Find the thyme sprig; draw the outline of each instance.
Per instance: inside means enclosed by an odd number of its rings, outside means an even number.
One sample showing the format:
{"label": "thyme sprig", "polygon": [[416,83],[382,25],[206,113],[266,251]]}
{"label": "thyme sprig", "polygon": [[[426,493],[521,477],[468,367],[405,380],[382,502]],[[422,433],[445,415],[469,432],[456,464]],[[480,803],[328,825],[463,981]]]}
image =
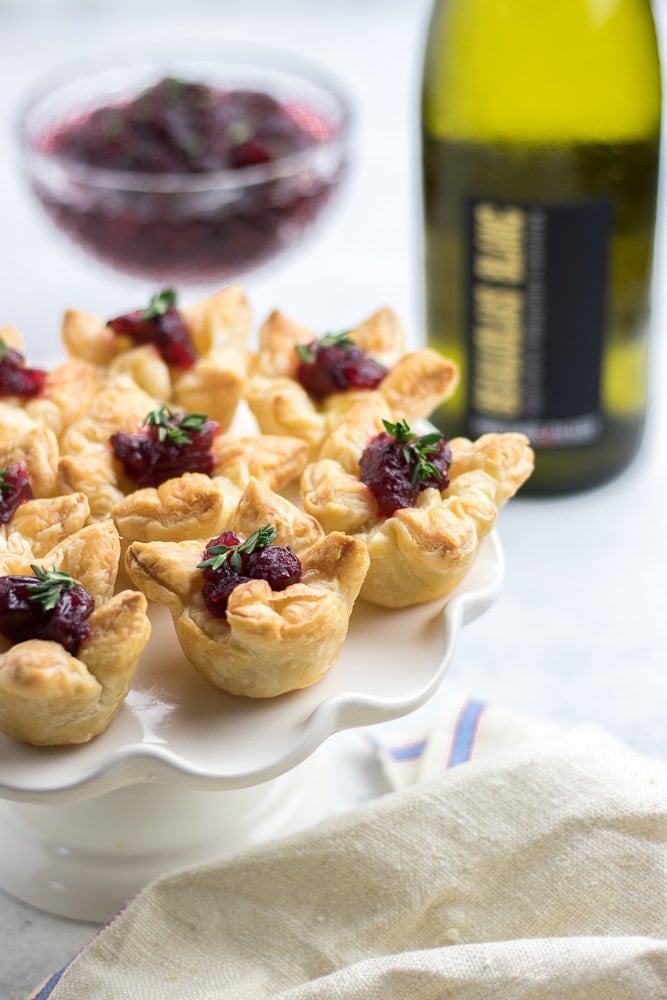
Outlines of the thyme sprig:
{"label": "thyme sprig", "polygon": [[332,333],[328,333],[307,345],[297,344],[295,349],[298,356],[304,363],[311,364],[315,362],[317,351],[322,348],[331,347],[340,347],[344,349],[349,349],[355,346],[354,342],[351,338],[348,331],[344,331],[336,334]]}
{"label": "thyme sprig", "polygon": [[142,314],[141,319],[144,321],[149,321],[165,314],[171,306],[175,305],[177,301],[177,292],[172,288],[167,288],[153,295],[150,299],[147,307]]}
{"label": "thyme sprig", "polygon": [[10,468],[0,470],[0,493],[7,491],[11,491],[16,484],[12,481],[15,475]]}
{"label": "thyme sprig", "polygon": [[198,568],[210,567],[214,570],[218,570],[228,561],[234,570],[241,572],[243,564],[243,554],[248,555],[257,550],[271,545],[277,535],[277,530],[270,523],[262,526],[246,538],[243,542],[233,545],[218,544],[208,548],[209,556],[198,564]]}
{"label": "thyme sprig", "polygon": [[31,563],[31,568],[38,582],[28,585],[28,600],[42,604],[43,610],[48,611],[52,610],[56,607],[62,591],[71,589],[76,585],[76,581],[66,573],[54,569],[46,570]]}
{"label": "thyme sprig", "polygon": [[444,472],[429,460],[428,456],[438,452],[443,435],[438,432],[418,436],[413,432],[405,419],[400,420],[394,423],[383,419],[383,424],[386,430],[402,447],[402,455],[406,465],[412,466],[411,480],[413,484],[435,478],[440,479],[444,478]]}
{"label": "thyme sprig", "polygon": [[206,414],[191,413],[180,416],[164,404],[158,408],[149,412],[143,422],[150,430],[157,432],[158,441],[162,442],[168,440],[178,445],[187,445],[192,443],[192,435],[200,433],[208,418]]}

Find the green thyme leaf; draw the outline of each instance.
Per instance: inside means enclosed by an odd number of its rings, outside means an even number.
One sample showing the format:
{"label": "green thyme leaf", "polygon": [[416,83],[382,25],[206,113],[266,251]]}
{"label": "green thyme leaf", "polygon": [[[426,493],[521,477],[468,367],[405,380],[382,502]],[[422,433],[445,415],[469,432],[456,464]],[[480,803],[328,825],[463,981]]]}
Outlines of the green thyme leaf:
{"label": "green thyme leaf", "polygon": [[405,419],[399,421],[394,423],[383,419],[382,422],[387,432],[399,443],[406,443],[415,439],[416,435],[411,431],[410,427]]}
{"label": "green thyme leaf", "polygon": [[76,581],[66,573],[54,570],[46,570],[36,565],[30,566],[38,582],[28,585],[29,595],[29,600],[40,603],[45,611],[53,610],[57,605],[61,592],[66,589],[71,589],[76,585]]}
{"label": "green thyme leaf", "polygon": [[192,413],[183,416],[179,422],[179,427],[185,430],[195,432],[199,432],[208,418],[206,414]]}
{"label": "green thyme leaf", "polygon": [[302,361],[308,364],[313,364],[316,359],[317,353],[320,349],[334,346],[349,349],[355,346],[354,342],[349,335],[349,331],[345,331],[338,334],[328,333],[306,345],[296,345],[295,349],[298,356]]}
{"label": "green thyme leaf", "polygon": [[243,554],[250,554],[256,550],[270,546],[277,536],[277,530],[271,524],[266,524],[258,529],[246,538],[244,542],[229,546],[223,544],[211,546],[208,550],[209,556],[198,564],[198,568],[210,567],[215,570],[220,569],[228,559],[230,564],[237,572],[241,572],[243,560]]}
{"label": "green thyme leaf", "polygon": [[157,409],[149,412],[142,424],[157,432],[158,441],[170,440],[178,445],[189,445],[192,441],[192,434],[200,433],[208,418],[206,414],[191,413],[180,416],[164,404]]}
{"label": "green thyme leaf", "polygon": [[421,446],[433,446],[435,450],[444,436],[439,432],[435,432],[433,433],[419,436],[418,440]]}
{"label": "green thyme leaf", "polygon": [[337,347],[349,348],[355,346],[353,341],[350,336],[348,331],[344,331],[337,334],[328,333],[319,339],[318,346],[322,347],[339,346]]}
{"label": "green thyme leaf", "polygon": [[315,360],[315,353],[308,345],[295,345],[295,350],[300,360],[307,364],[313,364]]}
{"label": "green thyme leaf", "polygon": [[408,466],[412,466],[411,480],[413,484],[431,479],[444,479],[444,472],[433,463],[427,457],[438,452],[443,435],[437,432],[427,434],[419,437],[413,432],[405,419],[393,423],[383,419],[383,424],[386,430],[398,443],[403,445],[401,452],[404,461]]}
{"label": "green thyme leaf", "polygon": [[419,457],[414,465],[411,476],[412,483],[422,482],[434,478],[439,479],[443,478],[443,472],[436,466],[432,463],[425,460]]}
{"label": "green thyme leaf", "polygon": [[142,314],[141,319],[147,321],[165,314],[171,306],[175,305],[177,301],[177,292],[172,288],[167,288],[155,294],[150,298],[148,306]]}
{"label": "green thyme leaf", "polygon": [[0,363],[3,361],[8,350],[8,346],[6,342],[3,338],[0,338]]}
{"label": "green thyme leaf", "polygon": [[9,469],[5,469],[0,471],[0,492],[12,490],[13,484],[11,481],[12,474]]}

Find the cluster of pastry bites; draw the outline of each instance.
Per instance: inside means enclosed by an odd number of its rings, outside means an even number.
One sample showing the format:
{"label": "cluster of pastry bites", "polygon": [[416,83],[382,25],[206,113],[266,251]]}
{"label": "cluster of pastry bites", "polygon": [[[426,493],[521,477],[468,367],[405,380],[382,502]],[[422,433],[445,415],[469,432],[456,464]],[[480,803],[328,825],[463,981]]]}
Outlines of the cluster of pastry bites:
{"label": "cluster of pastry bites", "polygon": [[[172,296],[139,315],[138,337],[99,317],[72,310],[65,314],[62,337],[69,358],[48,373],[41,391],[28,399],[7,397],[0,405],[0,468],[19,467],[30,482],[33,498],[19,505],[2,529],[0,564],[7,577],[49,572],[70,574],[92,597],[96,606],[75,656],[48,638],[8,643],[0,661],[0,731],[34,744],[82,742],[102,731],[122,704],[151,631],[147,611],[151,601],[169,608],[185,658],[213,685],[232,694],[264,699],[307,686],[320,679],[338,658],[358,595],[385,608],[405,607],[444,596],[460,582],[502,505],[531,473],[532,451],[522,435],[486,435],[478,441],[452,440],[449,477],[420,490],[414,504],[386,514],[361,476],[364,450],[386,428],[416,426],[455,389],[457,366],[432,350],[405,352],[404,330],[393,312],[383,308],[346,334],[321,336],[274,311],[260,329],[257,351],[250,351],[251,315],[243,289],[232,286],[195,305],[176,309]],[[137,479],[110,441],[144,436],[160,444],[185,441],[182,463],[165,477]],[[260,537],[297,560],[300,571],[285,584],[246,568]],[[168,314],[184,326],[193,352],[187,364],[145,333],[142,317]],[[312,392],[301,373],[317,356],[320,342],[344,360],[333,389],[321,390],[322,374],[315,372]],[[188,464],[187,448],[208,427],[211,442],[204,471]],[[242,399],[257,423],[255,433],[235,433],[231,425]],[[21,352],[18,332],[6,327],[0,340]],[[345,351],[354,354],[358,370],[348,381]],[[220,604],[218,573],[233,580]],[[405,440],[422,440],[415,430]]]}
{"label": "cluster of pastry bites", "polygon": [[[180,410],[208,410],[220,428],[229,429],[246,380],[249,312],[242,290],[234,288],[183,311],[183,318],[196,349],[196,360],[186,366],[168,362],[156,345],[119,335],[102,318],[70,309],[65,315],[61,332],[68,359],[46,372],[26,366],[23,338],[15,327],[0,328],[0,386],[0,500],[4,501],[14,481],[24,482],[26,492],[16,507],[0,512],[0,618],[2,625],[0,664],[0,730],[19,740],[37,745],[60,745],[85,742],[103,731],[118,711],[131,686],[151,631],[146,595],[128,582],[122,565],[125,545],[113,516],[115,506],[135,487],[109,448],[112,434],[138,432],[149,412],[166,403]],[[285,467],[296,461],[295,474],[302,469],[305,446],[295,441],[282,449]],[[215,463],[235,470],[237,441],[233,447],[221,437]],[[179,516],[177,489],[173,489],[162,517]],[[186,490],[179,510],[195,519]],[[39,375],[37,392],[29,389],[31,374]],[[273,467],[281,465],[273,452]]]}

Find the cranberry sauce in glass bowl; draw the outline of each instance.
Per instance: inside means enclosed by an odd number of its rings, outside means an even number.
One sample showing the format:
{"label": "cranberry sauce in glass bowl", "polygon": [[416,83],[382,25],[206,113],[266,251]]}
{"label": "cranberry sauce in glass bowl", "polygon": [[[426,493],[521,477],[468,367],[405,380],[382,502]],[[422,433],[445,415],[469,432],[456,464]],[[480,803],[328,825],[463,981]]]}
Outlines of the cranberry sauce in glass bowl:
{"label": "cranberry sauce in glass bowl", "polygon": [[260,49],[254,51],[218,46],[213,56],[115,60],[113,67],[45,81],[20,114],[20,140],[30,185],[50,217],[77,245],[122,272],[146,279],[193,284],[221,283],[243,275],[277,256],[305,234],[331,199],[347,170],[350,110],[343,93],[316,70],[301,67]]}

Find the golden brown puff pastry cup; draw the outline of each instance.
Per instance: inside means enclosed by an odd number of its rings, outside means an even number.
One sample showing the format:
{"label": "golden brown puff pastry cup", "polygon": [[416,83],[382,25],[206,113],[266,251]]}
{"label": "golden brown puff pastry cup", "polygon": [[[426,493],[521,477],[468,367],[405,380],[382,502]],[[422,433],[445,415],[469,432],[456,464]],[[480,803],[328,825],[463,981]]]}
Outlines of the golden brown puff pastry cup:
{"label": "golden brown puff pastry cup", "polygon": [[110,443],[110,436],[117,432],[134,433],[141,427],[148,413],[157,407],[156,400],[145,392],[132,380],[125,376],[119,376],[104,385],[85,414],[67,429],[60,443],[60,455],[57,474],[57,488],[59,493],[84,492],[89,499],[91,520],[99,520],[109,516],[115,504],[128,492],[134,489],[134,485],[123,475],[121,465],[115,460]]}
{"label": "golden brown puff pastry cup", "polygon": [[108,379],[121,375],[132,379],[138,387],[157,400],[190,412],[203,413],[220,424],[222,431],[229,429],[236,411],[247,375],[248,355],[246,344],[250,332],[251,314],[245,293],[239,285],[232,285],[194,305],[178,307],[184,318],[199,355],[191,369],[167,365],[154,345],[135,346],[129,338],[115,334],[100,317],[77,310],[68,310],[64,316],[61,332],[63,342],[70,356],[93,365]]}
{"label": "golden brown puff pastry cup", "polygon": [[73,493],[51,498],[30,500],[23,503],[15,510],[8,522],[0,525],[0,574],[24,573],[23,567],[40,558],[48,556],[49,552],[86,524],[90,513],[88,500],[83,493]]}
{"label": "golden brown puff pastry cup", "polygon": [[307,442],[311,459],[317,457],[324,438],[351,406],[367,395],[380,394],[397,417],[412,421],[426,417],[455,390],[458,379],[458,370],[454,362],[429,349],[405,353],[404,330],[397,316],[390,309],[382,308],[348,333],[350,339],[365,353],[389,369],[388,373],[375,390],[351,390],[331,395],[321,403],[315,402],[295,378],[298,359],[295,348],[317,339],[317,333],[295,323],[278,311],[272,313],[259,331],[259,350],[251,362],[250,374],[245,389],[246,401],[263,433],[295,435]]}
{"label": "golden brown puff pastry cup", "polygon": [[53,496],[57,489],[57,476],[60,453],[58,440],[53,430],[40,421],[35,419],[22,407],[6,402],[0,402],[0,468],[5,469],[12,464],[21,464],[25,467],[31,486],[33,496],[40,498]]}
{"label": "golden brown puff pastry cup", "polygon": [[302,580],[280,592],[273,592],[264,579],[241,583],[231,593],[225,619],[211,616],[202,598],[203,575],[197,567],[208,539],[173,542],[134,542],[127,551],[126,564],[130,578],[149,598],[170,608],[176,632],[185,656],[205,679],[230,694],[264,699],[312,685],[329,670],[337,658],[348,630],[350,614],[368,567],[368,556],[363,543],[337,531],[325,536],[317,522],[283,498],[251,478],[227,527],[242,539],[269,522],[277,529],[276,545],[290,545],[302,563]]}
{"label": "golden brown puff pastry cup", "polygon": [[226,527],[244,489],[253,478],[277,492],[301,474],[307,462],[307,445],[297,438],[260,435],[239,437],[220,435],[214,442],[212,451],[216,462],[212,476],[196,473],[184,473],[180,478],[168,480],[159,486],[135,490],[114,505],[111,515],[124,541],[179,540],[217,536]]}
{"label": "golden brown puff pastry cup", "polygon": [[94,366],[80,359],[70,358],[48,370],[44,386],[40,395],[26,402],[25,409],[34,419],[47,427],[60,439],[69,427],[84,415],[92,404],[101,387],[101,379]]}
{"label": "golden brown puff pastry cup", "polygon": [[449,441],[453,457],[449,471],[450,485],[442,491],[429,487],[419,494],[416,506],[399,510],[389,517],[380,515],[372,492],[359,478],[359,460],[369,440],[384,429],[382,419],[396,420],[381,397],[367,398],[352,409],[322,446],[322,459],[307,466],[300,483],[304,509],[318,520],[326,531],[340,530],[364,541],[369,553],[370,565],[360,595],[373,604],[397,608],[420,604],[445,596],[459,584],[469,570],[481,539],[493,529],[499,509],[531,475],[534,455],[525,436],[512,433],[484,435],[474,442],[460,437]]}
{"label": "golden brown puff pastry cup", "polygon": [[138,661],[150,635],[146,597],[130,589],[113,594],[120,550],[119,538],[111,521],[82,527],[55,546],[44,556],[13,567],[11,572],[31,576],[30,561],[46,569],[57,569],[67,573],[79,582],[95,599],[95,607],[89,619],[90,635],[82,640],[75,657],[55,641],[32,639],[11,645],[7,640],[1,639],[0,668],[0,731],[17,740],[39,746],[73,744],[86,742],[106,729],[122,704],[132,684]]}

